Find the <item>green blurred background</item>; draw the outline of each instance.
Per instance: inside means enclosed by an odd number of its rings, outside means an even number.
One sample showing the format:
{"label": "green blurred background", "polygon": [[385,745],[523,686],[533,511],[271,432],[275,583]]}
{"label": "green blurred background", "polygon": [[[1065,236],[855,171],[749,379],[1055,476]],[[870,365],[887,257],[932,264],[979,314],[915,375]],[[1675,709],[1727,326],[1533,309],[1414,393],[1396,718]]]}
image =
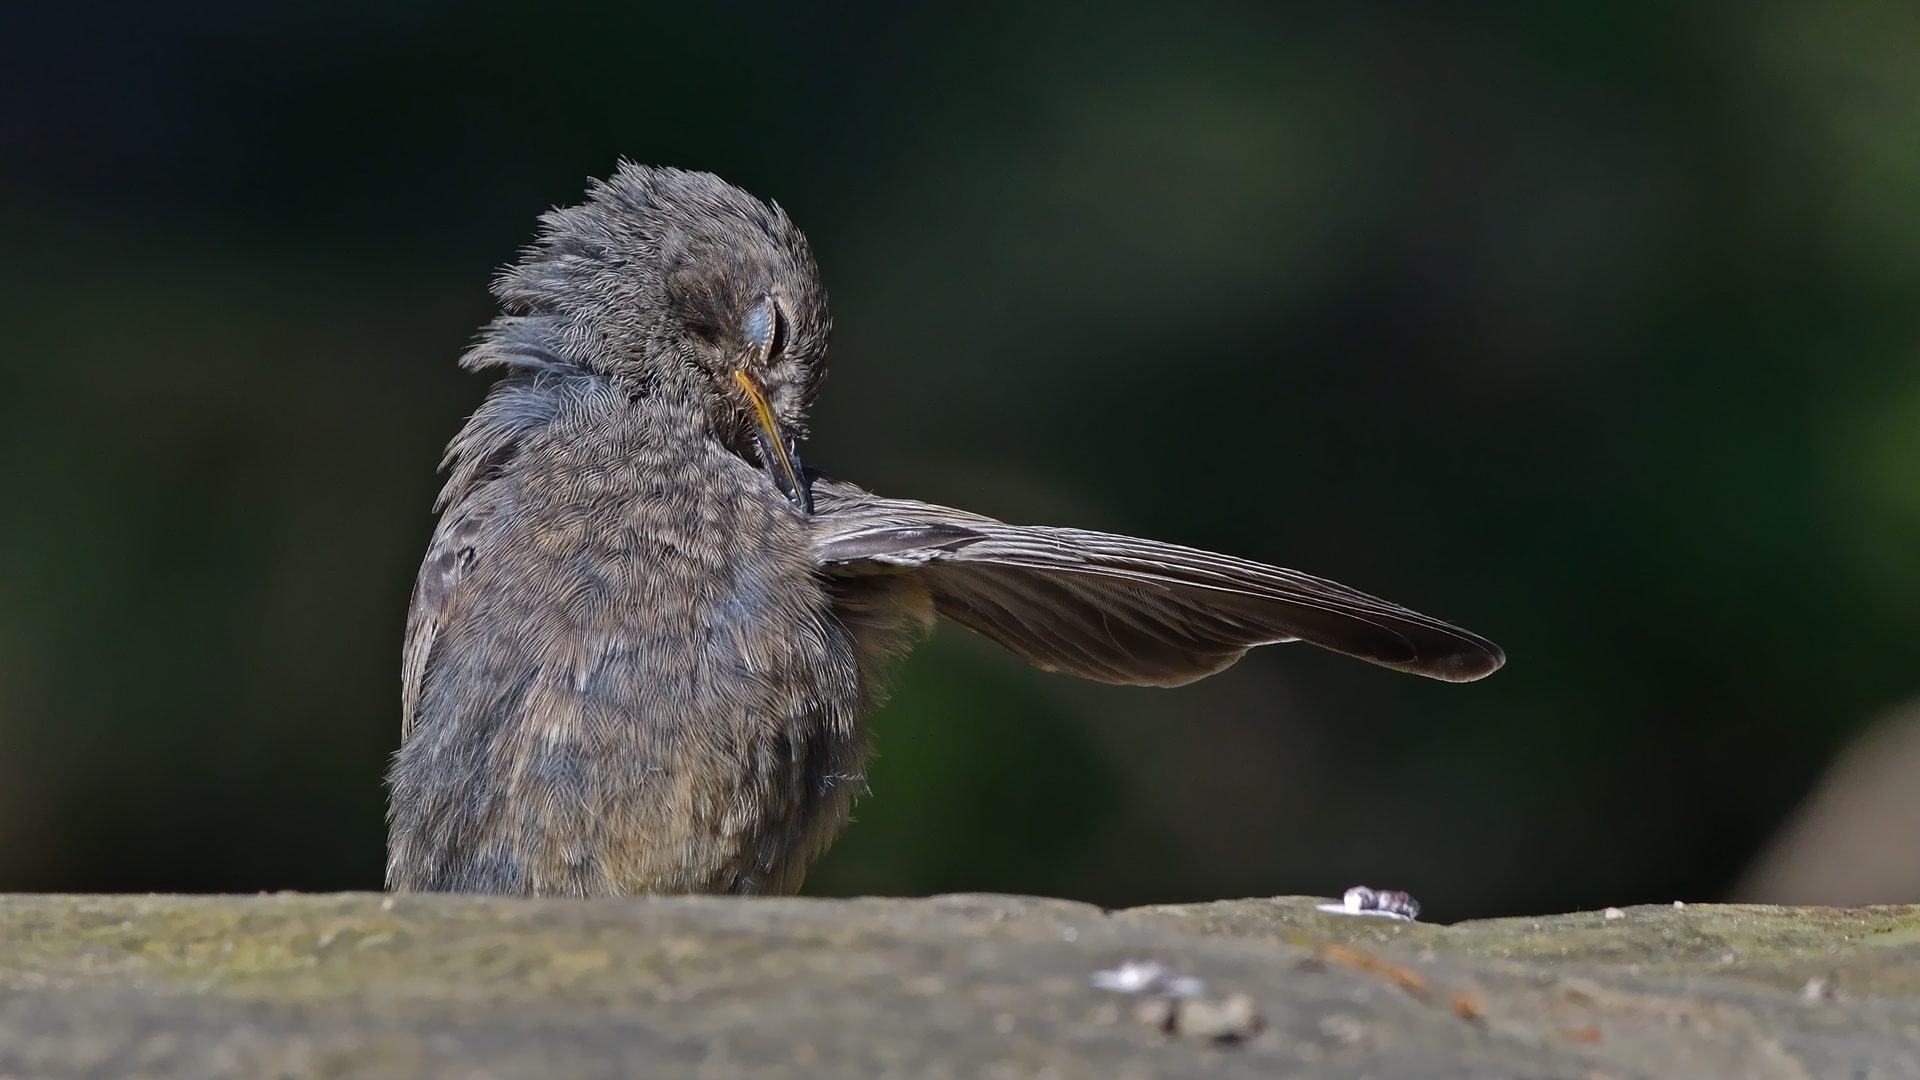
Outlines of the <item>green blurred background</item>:
{"label": "green blurred background", "polygon": [[260,5],[13,1],[0,21],[0,890],[372,889],[382,879],[384,762],[398,741],[398,646],[411,579],[430,530],[438,452],[485,390],[453,362],[492,307],[485,287],[548,206],[571,203],[619,157],[713,171],[786,207],[812,240],[832,294],[838,336],[807,463],[871,487],[1021,520],[1127,531],[1301,567],[1458,622],[1505,645],[1510,666],[1483,684],[1441,686],[1301,647],[1266,648],[1220,677],[1177,691],[1114,689],[1035,672],[949,624],[905,666],[877,729],[873,793],[808,887],[821,894],[1002,889],[1125,903],[1377,886],[1411,889],[1438,919],[1720,895],[1851,733],[1920,686],[1920,13],[1904,1],[1261,4],[373,2]]}

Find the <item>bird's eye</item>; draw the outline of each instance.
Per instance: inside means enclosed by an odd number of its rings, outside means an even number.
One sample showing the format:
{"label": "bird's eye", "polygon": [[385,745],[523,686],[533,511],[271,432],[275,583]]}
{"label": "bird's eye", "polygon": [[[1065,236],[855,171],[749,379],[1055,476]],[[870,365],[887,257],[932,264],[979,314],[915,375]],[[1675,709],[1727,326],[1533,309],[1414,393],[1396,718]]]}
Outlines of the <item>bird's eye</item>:
{"label": "bird's eye", "polygon": [[776,301],[768,295],[749,314],[746,321],[745,330],[757,359],[764,364],[779,354],[786,344],[787,330],[786,321]]}
{"label": "bird's eye", "polygon": [[765,356],[770,360],[781,355],[787,344],[789,323],[776,301],[768,300],[772,313],[772,329],[768,342],[768,346]]}

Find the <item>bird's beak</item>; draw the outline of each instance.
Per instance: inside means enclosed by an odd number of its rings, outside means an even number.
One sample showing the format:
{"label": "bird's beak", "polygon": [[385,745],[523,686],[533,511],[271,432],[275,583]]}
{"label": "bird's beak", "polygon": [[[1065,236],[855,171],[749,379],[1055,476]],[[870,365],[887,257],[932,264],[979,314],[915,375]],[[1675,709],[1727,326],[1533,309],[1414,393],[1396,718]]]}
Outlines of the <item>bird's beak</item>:
{"label": "bird's beak", "polygon": [[753,408],[758,422],[756,433],[762,462],[777,488],[801,513],[812,514],[810,495],[803,480],[799,460],[774,415],[764,394],[745,371],[735,370],[734,376]]}

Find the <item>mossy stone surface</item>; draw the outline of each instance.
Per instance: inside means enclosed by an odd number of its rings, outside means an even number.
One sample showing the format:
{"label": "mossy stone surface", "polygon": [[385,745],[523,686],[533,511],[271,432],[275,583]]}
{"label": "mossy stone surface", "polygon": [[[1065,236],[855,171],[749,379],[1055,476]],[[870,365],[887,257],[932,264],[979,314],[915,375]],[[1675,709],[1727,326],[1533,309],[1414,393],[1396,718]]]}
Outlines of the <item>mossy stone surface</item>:
{"label": "mossy stone surface", "polygon": [[[599,1077],[640,1076],[1161,1077],[1180,1076],[1567,1077],[1920,1077],[1920,908],[1815,909],[1704,905],[1435,925],[1320,913],[1313,898],[1285,897],[1107,911],[1074,902],[991,895],[856,900],[665,898],[574,902],[475,897],[286,894],[254,897],[0,896],[0,1077]],[[1138,1021],[1142,998],[1095,988],[1091,974],[1142,959],[1206,981],[1206,1002],[1250,1001],[1263,1023],[1234,1041]]]}

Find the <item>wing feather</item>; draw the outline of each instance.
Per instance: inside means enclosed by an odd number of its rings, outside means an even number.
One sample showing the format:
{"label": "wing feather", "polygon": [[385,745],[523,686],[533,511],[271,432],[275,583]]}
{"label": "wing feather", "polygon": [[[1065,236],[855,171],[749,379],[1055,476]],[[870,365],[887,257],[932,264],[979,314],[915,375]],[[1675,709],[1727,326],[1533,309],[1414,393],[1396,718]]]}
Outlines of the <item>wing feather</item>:
{"label": "wing feather", "polygon": [[1036,665],[1106,682],[1170,686],[1189,682],[1228,667],[1254,645],[1300,640],[1391,668],[1453,682],[1476,680],[1500,668],[1505,656],[1496,645],[1470,632],[1328,580],[1278,567],[1172,544],[1076,529],[1015,525],[926,503],[879,498],[846,484],[820,478],[812,485],[816,504],[815,559],[830,576],[912,572],[924,580],[938,612],[988,637]]}
{"label": "wing feather", "polygon": [[477,504],[457,507],[442,518],[424,560],[413,595],[403,649],[402,685],[402,743],[411,735],[428,664],[461,585],[482,556],[491,523],[499,508],[490,502],[475,500]]}

